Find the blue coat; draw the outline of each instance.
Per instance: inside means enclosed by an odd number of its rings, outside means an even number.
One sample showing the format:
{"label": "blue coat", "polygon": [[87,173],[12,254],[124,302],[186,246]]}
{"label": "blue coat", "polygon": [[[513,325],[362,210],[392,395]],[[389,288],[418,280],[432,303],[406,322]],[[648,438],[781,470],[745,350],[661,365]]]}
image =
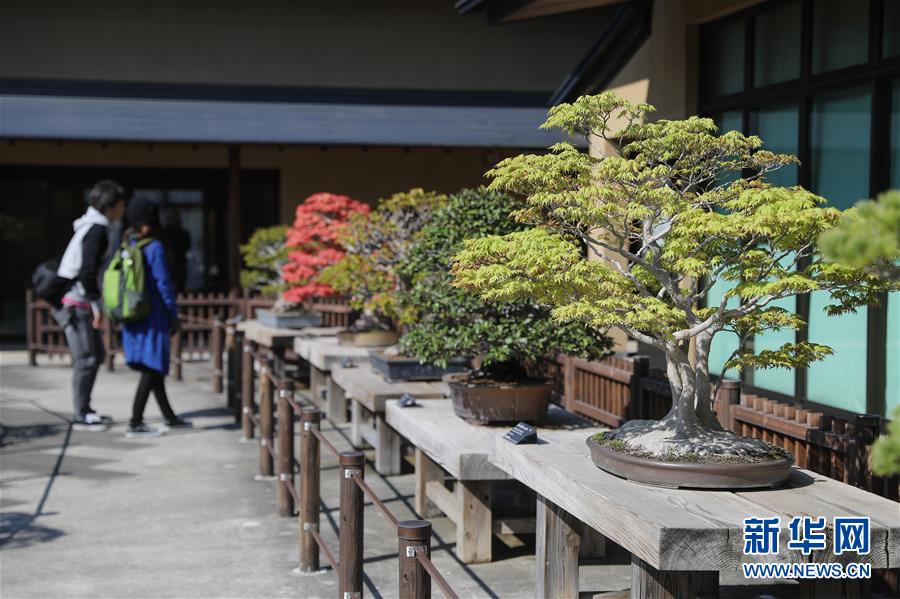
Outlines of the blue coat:
{"label": "blue coat", "polygon": [[178,320],[175,294],[171,281],[163,244],[158,240],[153,240],[142,248],[145,264],[145,285],[151,299],[151,312],[147,318],[137,322],[124,325],[122,331],[122,344],[126,363],[130,366],[143,366],[168,375],[170,356],[170,324]]}

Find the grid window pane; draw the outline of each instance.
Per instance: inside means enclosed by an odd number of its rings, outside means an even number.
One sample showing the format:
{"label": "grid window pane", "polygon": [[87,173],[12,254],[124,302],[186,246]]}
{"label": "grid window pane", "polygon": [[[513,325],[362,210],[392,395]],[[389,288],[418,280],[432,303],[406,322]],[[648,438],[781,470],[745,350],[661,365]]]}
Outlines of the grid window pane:
{"label": "grid window pane", "polygon": [[814,73],[828,71],[860,64],[866,62],[868,49],[868,1],[826,0],[817,0],[811,4],[812,8],[813,27],[812,68]]}
{"label": "grid window pane", "polygon": [[736,20],[721,24],[705,31],[702,46],[705,82],[708,95],[713,96],[720,96],[742,91],[744,87],[745,20]]}
{"label": "grid window pane", "polygon": [[900,3],[895,0],[884,0],[882,42],[882,56],[889,57],[900,55]]}
{"label": "grid window pane", "polygon": [[780,5],[757,15],[755,19],[754,86],[762,86],[798,78],[800,73],[800,47],[801,9],[799,0]]}
{"label": "grid window pane", "polygon": [[[870,132],[870,94],[864,88],[821,97],[814,103],[811,121],[812,175],[812,189],[827,199],[830,205],[843,209],[847,208],[868,195]],[[830,302],[829,293],[815,292],[810,297],[809,340],[833,347],[834,355],[812,365],[808,371],[808,397],[812,401],[856,412],[866,412],[866,390],[867,354],[866,347],[867,309],[863,308],[852,314],[830,317],[825,312],[825,308]]]}

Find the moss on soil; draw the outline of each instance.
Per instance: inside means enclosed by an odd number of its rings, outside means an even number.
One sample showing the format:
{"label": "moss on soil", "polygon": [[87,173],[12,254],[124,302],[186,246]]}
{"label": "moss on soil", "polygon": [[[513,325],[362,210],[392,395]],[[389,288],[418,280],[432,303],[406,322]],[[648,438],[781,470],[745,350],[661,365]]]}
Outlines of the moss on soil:
{"label": "moss on soil", "polygon": [[770,444],[771,450],[768,454],[756,456],[746,456],[711,454],[702,454],[692,451],[688,451],[684,453],[670,453],[661,457],[653,455],[647,452],[632,448],[627,441],[620,439],[607,439],[608,430],[592,435],[591,440],[596,443],[617,452],[636,457],[657,460],[672,463],[724,463],[743,464],[773,462],[793,456],[784,450]]}

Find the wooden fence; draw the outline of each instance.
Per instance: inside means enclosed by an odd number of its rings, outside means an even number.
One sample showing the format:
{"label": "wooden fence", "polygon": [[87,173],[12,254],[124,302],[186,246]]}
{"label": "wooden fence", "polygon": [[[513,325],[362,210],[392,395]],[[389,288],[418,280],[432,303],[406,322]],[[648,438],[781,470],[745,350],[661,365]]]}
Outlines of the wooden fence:
{"label": "wooden fence", "polygon": [[[181,333],[178,340],[181,360],[201,359],[206,357],[211,347],[213,324],[215,320],[227,321],[239,317],[245,319],[254,318],[257,310],[272,307],[272,300],[222,293],[184,293],[177,296],[178,309],[182,320]],[[68,349],[63,331],[52,317],[49,304],[43,300],[35,299],[30,290],[26,292],[26,346],[29,353],[29,363],[36,365],[39,353],[50,357],[68,355]],[[307,309],[321,313],[323,317],[323,326],[348,326],[353,312],[342,297],[316,299],[306,305]],[[104,318],[102,332],[107,353],[107,367],[112,370],[115,355],[119,348],[119,336],[116,327]]]}

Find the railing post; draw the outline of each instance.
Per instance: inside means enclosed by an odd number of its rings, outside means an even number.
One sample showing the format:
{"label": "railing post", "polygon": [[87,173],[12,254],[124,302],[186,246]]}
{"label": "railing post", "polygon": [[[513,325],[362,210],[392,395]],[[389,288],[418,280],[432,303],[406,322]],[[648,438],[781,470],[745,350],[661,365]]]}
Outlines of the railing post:
{"label": "railing post", "polygon": [[431,578],[416,558],[417,552],[424,552],[425,556],[430,558],[430,545],[432,526],[430,522],[419,520],[400,521],[398,526],[399,558],[399,599],[431,599]]}
{"label": "railing post", "polygon": [[174,378],[179,381],[183,381],[182,356],[182,330],[176,330],[172,336],[172,340],[170,362],[174,364]]}
{"label": "railing post", "polygon": [[301,572],[316,572],[319,567],[319,548],[309,529],[318,529],[319,521],[319,505],[320,501],[319,488],[320,465],[319,442],[313,431],[319,429],[321,413],[317,408],[304,408],[301,413],[300,452],[300,470],[301,484],[300,488],[299,525],[300,557],[299,568]]}
{"label": "railing post", "polygon": [[212,389],[214,393],[222,393],[223,389],[223,347],[224,323],[218,318],[213,321],[211,334],[212,336],[210,347],[213,371],[212,384]]}
{"label": "railing post", "polygon": [[272,359],[271,354],[267,352],[261,364],[260,373],[259,391],[260,395],[259,402],[259,456],[260,476],[271,477],[274,472],[272,455],[269,450],[273,448],[274,435],[273,424],[273,387],[271,379],[272,373]]}
{"label": "railing post", "polygon": [[731,407],[740,404],[741,387],[741,382],[737,380],[726,379],[722,381],[717,393],[718,405],[717,414],[717,418],[722,427],[728,430],[734,430],[733,423],[732,411]]}
{"label": "railing post", "polygon": [[245,340],[243,347],[241,375],[241,390],[242,420],[243,440],[250,440],[254,438],[254,423],[253,419],[254,405],[254,370],[253,366],[254,360],[253,352],[254,352],[253,342]]}
{"label": "railing post", "polygon": [[28,353],[28,360],[30,366],[37,366],[36,356],[37,352],[35,348],[36,342],[34,335],[34,304],[33,292],[30,288],[26,290],[25,308],[26,314],[26,346]]}
{"label": "railing post", "polygon": [[295,483],[294,474],[294,415],[292,407],[289,401],[293,396],[294,386],[292,381],[281,380],[278,386],[278,413],[277,417],[278,431],[278,482],[276,496],[280,516],[292,516],[294,511],[294,498],[287,485],[294,487]]}
{"label": "railing post", "polygon": [[230,338],[227,342],[229,344],[229,350],[227,356],[227,371],[228,377],[227,404],[232,410],[234,414],[235,423],[241,423],[242,418],[241,409],[242,405],[241,400],[242,382],[242,351],[244,339],[243,332],[237,331],[233,324],[229,324],[228,331]]}
{"label": "railing post", "polygon": [[341,468],[340,493],[339,570],[339,598],[344,599],[360,599],[362,594],[363,554],[363,492],[353,479],[364,477],[365,453],[358,451],[341,452],[339,460]]}

